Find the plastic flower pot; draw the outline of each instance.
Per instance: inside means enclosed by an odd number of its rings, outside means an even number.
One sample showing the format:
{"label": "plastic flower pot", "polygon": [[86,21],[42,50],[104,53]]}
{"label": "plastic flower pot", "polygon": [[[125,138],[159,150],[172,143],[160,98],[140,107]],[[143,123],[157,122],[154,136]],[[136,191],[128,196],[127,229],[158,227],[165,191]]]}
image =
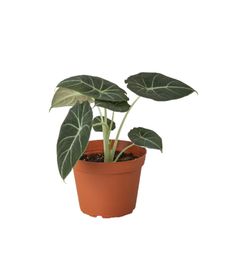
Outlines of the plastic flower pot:
{"label": "plastic flower pot", "polygon": [[[103,162],[91,162],[79,160],[74,167],[74,172],[76,185],[80,207],[82,212],[91,216],[101,216],[105,218],[122,216],[131,213],[135,209],[138,191],[141,169],[144,163],[146,154],[146,149],[138,146],[134,146],[127,150],[139,158],[137,158],[132,160],[120,162],[111,162],[107,163]],[[89,141],[85,154],[99,153],[103,153],[103,141],[101,140]],[[117,148],[117,151],[121,151],[125,147],[132,143],[128,141],[119,141]]]}

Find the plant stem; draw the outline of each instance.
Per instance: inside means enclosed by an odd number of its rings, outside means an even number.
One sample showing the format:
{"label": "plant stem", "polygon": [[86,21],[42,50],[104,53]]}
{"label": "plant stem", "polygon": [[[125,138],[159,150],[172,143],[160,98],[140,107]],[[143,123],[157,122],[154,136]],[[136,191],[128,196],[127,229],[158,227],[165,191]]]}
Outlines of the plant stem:
{"label": "plant stem", "polygon": [[101,118],[102,123],[103,121],[103,117],[100,107],[97,107]]}
{"label": "plant stem", "polygon": [[114,156],[117,146],[120,134],[126,119],[130,111],[138,100],[139,100],[140,97],[137,97],[133,103],[131,105],[129,109],[125,114],[118,130],[115,140],[114,144],[112,148],[111,154],[111,158],[113,161],[114,157]]}
{"label": "plant stem", "polygon": [[104,112],[105,122],[107,125],[107,109],[105,107]]}
{"label": "plant stem", "polygon": [[114,111],[112,111],[112,115],[111,122],[109,128],[109,137],[110,139],[110,135],[111,133],[114,120]]}
{"label": "plant stem", "polygon": [[103,129],[103,137],[104,139],[103,138],[104,146],[104,162],[110,162],[110,156],[109,139],[110,129],[107,123],[107,110],[105,107],[104,112],[104,123],[107,125],[102,127]]}
{"label": "plant stem", "polygon": [[111,160],[112,156],[112,150],[111,146],[110,135],[111,133],[114,120],[114,111],[112,111],[112,115],[111,122],[109,128],[108,136],[109,142],[109,156],[110,162],[112,162],[112,158]]}
{"label": "plant stem", "polygon": [[[98,107],[99,112],[101,120],[103,135],[103,142],[104,158],[104,162],[106,162],[107,158],[107,151],[108,153],[106,140],[107,136],[107,122],[106,122],[105,123],[105,117],[104,117],[103,117],[101,109]],[[108,120],[106,118],[106,121]],[[106,117],[107,118],[107,115]]]}
{"label": "plant stem", "polygon": [[122,150],[115,159],[114,162],[117,162],[118,160],[125,151],[131,147],[134,146],[134,143],[130,144],[132,145],[129,145],[122,149]]}

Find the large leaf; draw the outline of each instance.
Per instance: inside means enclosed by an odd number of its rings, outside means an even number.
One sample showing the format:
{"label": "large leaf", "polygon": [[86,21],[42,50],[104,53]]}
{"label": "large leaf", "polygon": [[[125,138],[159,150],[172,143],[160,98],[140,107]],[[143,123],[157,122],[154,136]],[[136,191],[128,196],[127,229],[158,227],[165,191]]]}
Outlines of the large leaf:
{"label": "large leaf", "polygon": [[129,110],[130,106],[126,101],[120,102],[111,102],[107,101],[95,100],[95,105],[99,107],[101,107],[112,110],[112,111],[121,112],[125,112]]}
{"label": "large leaf", "polygon": [[72,106],[76,103],[78,102],[81,103],[85,101],[93,102],[92,98],[87,96],[83,95],[76,91],[71,89],[61,87],[57,89],[52,100],[51,107],[50,109],[56,107]]}
{"label": "large leaf", "polygon": [[149,148],[158,149],[162,151],[162,140],[160,136],[158,134],[151,130],[140,127],[136,128],[133,128],[128,134],[128,136],[130,139],[135,145],[142,146]]}
{"label": "large leaf", "polygon": [[[102,132],[102,127],[101,120],[100,116],[98,116],[94,118],[92,123],[93,129],[97,132]],[[111,120],[107,118],[107,124],[110,128],[111,124],[112,123],[112,125],[111,130],[113,130],[117,127],[116,126],[114,121],[112,122],[111,121]],[[103,119],[105,119],[104,117],[103,115]]]}
{"label": "large leaf", "polygon": [[102,100],[107,101],[120,102],[129,100],[128,99],[127,95],[126,97],[126,92],[115,84],[99,77],[84,75],[78,75],[80,76],[76,76],[68,78],[60,82],[57,86],[58,87],[68,88],[76,91],[82,94],[93,98]]}
{"label": "large leaf", "polygon": [[57,158],[59,170],[61,177],[65,179],[77,161],[82,155],[85,150],[88,143],[92,126],[92,110],[88,101],[81,104],[77,103],[70,109],[68,114],[61,126],[61,127],[57,144]]}
{"label": "large leaf", "polygon": [[166,76],[159,73],[139,73],[139,74],[131,76],[125,81],[127,83],[127,87],[132,91],[138,95],[144,97],[152,99],[158,101],[166,101],[181,98],[190,94],[195,91],[191,87],[180,81]]}

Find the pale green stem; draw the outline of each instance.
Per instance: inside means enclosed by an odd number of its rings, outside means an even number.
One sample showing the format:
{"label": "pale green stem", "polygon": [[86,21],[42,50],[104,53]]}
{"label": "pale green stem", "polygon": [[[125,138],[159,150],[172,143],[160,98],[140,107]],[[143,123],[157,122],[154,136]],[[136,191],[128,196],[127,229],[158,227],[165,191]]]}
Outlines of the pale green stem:
{"label": "pale green stem", "polygon": [[105,107],[104,112],[105,122],[107,125],[107,109]]}
{"label": "pale green stem", "polygon": [[137,97],[135,101],[132,104],[129,109],[125,114],[118,130],[115,140],[112,150],[111,157],[113,161],[114,156],[117,146],[120,134],[126,119],[130,111],[138,100],[139,100],[140,97]]}
{"label": "pale green stem", "polygon": [[104,140],[103,138],[104,144],[104,162],[110,162],[110,157],[109,140],[109,135],[110,129],[107,123],[107,110],[105,107],[104,112],[104,123],[108,126],[103,126],[103,136]]}
{"label": "pale green stem", "polygon": [[102,112],[100,108],[98,107],[99,112],[101,119],[102,126],[103,136],[103,141],[104,157],[104,162],[109,162],[106,160],[109,160],[109,152],[108,148],[109,150],[107,143],[107,132],[109,128],[106,127],[108,127],[107,124],[107,112],[105,112],[106,116],[106,119],[105,117],[103,118]]}
{"label": "pale green stem", "polygon": [[109,128],[109,139],[110,137],[110,133],[111,133],[114,120],[114,112],[113,110],[112,115],[111,122]]}
{"label": "pale green stem", "polygon": [[112,129],[114,118],[114,112],[113,110],[112,115],[111,122],[109,127],[108,130],[108,137],[107,135],[108,141],[108,148],[109,156],[108,154],[109,159],[109,163],[110,162],[114,161],[112,159],[112,152],[111,145],[110,136]]}
{"label": "pale green stem", "polygon": [[115,159],[114,162],[117,162],[118,160],[125,151],[131,147],[135,145],[134,144],[133,142],[131,145],[127,146],[124,148],[123,149],[118,155]]}
{"label": "pale green stem", "polygon": [[110,127],[110,132],[112,129],[114,119],[114,116],[115,112],[113,111],[112,110],[112,115]]}
{"label": "pale green stem", "polygon": [[103,121],[103,116],[100,108],[98,107],[97,106],[101,119],[102,123]]}

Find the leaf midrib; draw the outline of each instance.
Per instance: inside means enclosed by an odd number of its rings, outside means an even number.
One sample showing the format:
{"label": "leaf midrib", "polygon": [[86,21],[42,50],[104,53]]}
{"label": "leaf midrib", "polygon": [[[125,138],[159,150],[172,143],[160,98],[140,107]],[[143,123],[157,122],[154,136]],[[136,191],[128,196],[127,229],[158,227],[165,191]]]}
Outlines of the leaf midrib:
{"label": "leaf midrib", "polygon": [[[81,124],[83,123],[83,119],[82,119],[80,124],[80,121],[77,115],[72,111],[72,112],[77,119],[77,121],[79,125],[77,132],[74,136],[74,138],[71,144],[70,143],[70,147],[67,150],[67,152],[64,158],[63,157],[63,161],[61,167],[61,171],[63,174],[63,170],[65,162],[68,156],[69,155],[74,144],[74,143],[79,136],[80,132],[86,127],[89,125],[85,124]],[[87,115],[89,111],[83,116],[83,118]],[[60,142],[58,143],[59,145],[64,138],[62,138]],[[81,144],[80,142],[80,146],[82,147]],[[71,160],[70,158],[70,162],[71,164]],[[84,110],[83,108],[83,110],[82,113]]]}
{"label": "leaf midrib", "polygon": [[[80,127],[79,129],[75,136],[74,137],[74,138],[71,144],[70,143],[70,147],[66,150],[68,151],[65,156],[62,163],[61,168],[61,172],[63,173],[64,164],[67,158],[68,154],[70,154],[72,147],[75,141],[79,135],[79,134],[82,129]],[[71,164],[71,161],[70,162]]]}
{"label": "leaf midrib", "polygon": [[159,148],[160,150],[161,148],[159,145],[152,141],[147,138],[145,138],[141,135],[140,134],[139,132],[139,137],[143,139],[145,143],[147,141],[151,143],[155,146]]}
{"label": "leaf midrib", "polygon": [[[137,83],[140,87],[140,89],[146,89],[148,91],[152,90],[167,89],[173,89],[177,88],[182,89],[191,90],[191,88],[190,87],[180,86],[167,86],[169,85],[163,86],[157,86],[159,87],[153,86],[149,87],[145,86],[141,85],[143,84]],[[135,85],[134,83],[133,85]]]}
{"label": "leaf midrib", "polygon": [[89,84],[90,83],[85,82],[81,79],[77,80],[73,79],[63,81],[64,83],[69,82],[77,82],[68,86],[71,87],[81,84],[84,84],[93,89],[94,90],[95,90],[102,94],[105,94],[105,91],[113,87],[114,85],[113,83],[112,85],[108,87],[103,90],[102,91],[103,84],[103,80],[102,80],[100,89],[99,89],[94,86],[94,81],[93,83],[92,81],[93,85]]}

